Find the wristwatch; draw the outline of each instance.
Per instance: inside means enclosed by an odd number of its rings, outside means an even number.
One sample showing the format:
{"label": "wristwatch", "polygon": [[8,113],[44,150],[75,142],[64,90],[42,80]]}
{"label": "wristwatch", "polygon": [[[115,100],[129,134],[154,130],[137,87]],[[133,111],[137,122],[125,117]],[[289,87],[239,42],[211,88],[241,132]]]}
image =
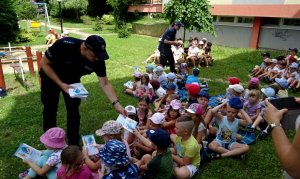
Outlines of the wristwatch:
{"label": "wristwatch", "polygon": [[271,129],[272,129],[276,127],[281,127],[282,126],[281,123],[274,123],[270,124]]}

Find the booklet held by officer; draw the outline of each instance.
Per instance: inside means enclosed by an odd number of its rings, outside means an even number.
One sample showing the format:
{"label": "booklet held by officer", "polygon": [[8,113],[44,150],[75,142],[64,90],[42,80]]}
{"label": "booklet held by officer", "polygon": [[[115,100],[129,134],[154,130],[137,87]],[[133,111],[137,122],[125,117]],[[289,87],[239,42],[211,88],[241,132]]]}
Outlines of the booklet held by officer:
{"label": "booklet held by officer", "polygon": [[95,135],[89,134],[91,135],[86,135],[82,136],[82,138],[83,144],[87,151],[89,156],[95,155],[95,154],[99,153],[99,151],[97,147],[96,146],[96,142],[94,136]]}
{"label": "booklet held by officer", "polygon": [[137,122],[134,120],[127,117],[124,117],[124,116],[120,114],[117,119],[116,121],[120,123],[123,127],[125,129],[132,133],[133,133],[133,128],[134,130],[137,126]]}
{"label": "booklet held by officer", "polygon": [[81,83],[73,83],[75,84],[71,84],[69,85],[73,87],[74,88],[69,88],[69,94],[71,98],[79,98],[85,100],[88,96],[88,92],[85,88]]}
{"label": "booklet held by officer", "polygon": [[42,152],[24,143],[20,144],[20,145],[16,151],[14,155],[24,160],[24,159],[28,160],[32,162],[36,162],[40,156],[41,156]]}

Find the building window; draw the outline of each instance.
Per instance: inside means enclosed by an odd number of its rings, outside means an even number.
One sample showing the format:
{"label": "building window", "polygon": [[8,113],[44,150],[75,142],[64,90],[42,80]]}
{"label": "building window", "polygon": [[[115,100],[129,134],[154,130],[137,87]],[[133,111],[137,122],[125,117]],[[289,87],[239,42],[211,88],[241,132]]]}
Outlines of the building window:
{"label": "building window", "polygon": [[298,26],[300,26],[300,19],[284,19],[283,25]]}
{"label": "building window", "polygon": [[234,23],[234,17],[224,16],[220,16],[219,18],[219,22],[230,22]]}
{"label": "building window", "polygon": [[263,25],[274,26],[279,26],[280,22],[280,18],[264,18]]}
{"label": "building window", "polygon": [[213,16],[213,22],[216,22],[217,20],[217,16]]}
{"label": "building window", "polygon": [[251,17],[238,17],[238,18],[237,22],[240,23],[253,23],[253,19],[255,18]]}

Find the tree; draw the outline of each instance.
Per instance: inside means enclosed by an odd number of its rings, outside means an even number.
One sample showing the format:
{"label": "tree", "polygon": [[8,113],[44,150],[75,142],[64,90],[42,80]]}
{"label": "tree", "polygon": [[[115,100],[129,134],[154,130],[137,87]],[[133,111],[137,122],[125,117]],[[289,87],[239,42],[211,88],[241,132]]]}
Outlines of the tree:
{"label": "tree", "polygon": [[1,0],[0,3],[0,25],[1,23],[0,30],[0,42],[3,43],[9,42],[14,40],[16,36],[19,31],[18,24],[18,20],[17,15],[15,12],[15,10],[11,1],[12,0]]}
{"label": "tree", "polygon": [[81,15],[85,15],[87,11],[88,1],[89,0],[65,0],[67,1],[63,1],[64,9],[72,11],[74,11],[76,15],[76,19],[80,19],[80,18]]}
{"label": "tree", "polygon": [[33,19],[37,17],[37,7],[30,1],[19,0],[15,0],[14,2],[14,6],[19,19],[27,19],[25,20]]}
{"label": "tree", "polygon": [[88,0],[87,14],[93,17],[97,17],[98,15],[101,19],[102,15],[107,14],[112,11],[112,7],[109,5],[108,5],[106,0]]}
{"label": "tree", "polygon": [[115,21],[115,30],[118,30],[126,26],[126,18],[128,6],[128,0],[107,0],[107,3],[112,6],[113,10],[112,14],[113,14]]}
{"label": "tree", "polygon": [[207,32],[212,34],[215,35],[215,32],[213,24],[213,18],[210,11],[211,6],[208,1],[209,0],[170,0],[165,6],[164,10],[165,16],[172,23],[177,20],[181,21],[184,25],[184,35],[183,40],[185,40],[185,33],[186,29],[191,30],[195,27],[198,32]]}

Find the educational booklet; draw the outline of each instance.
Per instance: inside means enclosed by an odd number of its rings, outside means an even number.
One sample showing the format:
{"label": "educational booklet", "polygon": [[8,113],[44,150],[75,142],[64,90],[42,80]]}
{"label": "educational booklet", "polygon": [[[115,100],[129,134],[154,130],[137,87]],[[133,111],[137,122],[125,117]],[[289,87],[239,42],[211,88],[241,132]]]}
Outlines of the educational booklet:
{"label": "educational booklet", "polygon": [[24,143],[20,144],[20,145],[16,151],[14,155],[24,160],[24,159],[28,160],[32,162],[36,162],[40,156],[41,156],[42,152]]}
{"label": "educational booklet", "polygon": [[69,88],[69,94],[71,98],[79,98],[85,100],[88,96],[88,92],[85,88],[81,83],[73,83],[75,84],[71,84],[69,85],[75,88]]}
{"label": "educational booklet", "polygon": [[117,123],[118,121],[123,127],[125,129],[132,133],[133,131],[133,129],[135,129],[137,125],[137,122],[132,119],[131,119],[127,117],[126,118],[122,115],[120,114],[117,119]]}
{"label": "educational booklet", "polygon": [[96,142],[94,136],[95,135],[89,134],[91,135],[86,135],[82,136],[82,139],[84,147],[87,149],[89,157],[90,156],[91,156],[99,153],[98,148],[96,146]]}

